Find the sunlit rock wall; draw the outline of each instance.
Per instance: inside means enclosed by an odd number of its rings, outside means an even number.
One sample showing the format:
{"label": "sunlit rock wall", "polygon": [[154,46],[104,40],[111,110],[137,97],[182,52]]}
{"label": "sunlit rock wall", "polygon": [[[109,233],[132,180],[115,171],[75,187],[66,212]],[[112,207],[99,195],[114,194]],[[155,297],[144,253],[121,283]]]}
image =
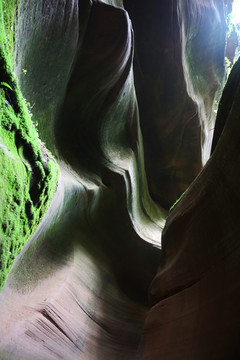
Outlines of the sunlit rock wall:
{"label": "sunlit rock wall", "polygon": [[204,165],[209,158],[214,127],[215,122],[214,103],[218,102],[223,85],[225,67],[224,63],[225,59],[226,33],[226,23],[225,19],[228,14],[228,9],[224,1],[183,1],[178,1],[178,12],[181,31],[182,53],[182,61],[188,94],[193,99],[197,106],[201,127],[201,136],[202,158]]}

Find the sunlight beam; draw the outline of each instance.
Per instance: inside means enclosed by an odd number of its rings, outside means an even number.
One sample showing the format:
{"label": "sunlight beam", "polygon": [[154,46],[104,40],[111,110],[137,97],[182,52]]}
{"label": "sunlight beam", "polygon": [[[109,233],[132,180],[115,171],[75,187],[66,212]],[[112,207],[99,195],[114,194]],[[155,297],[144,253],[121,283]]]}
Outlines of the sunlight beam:
{"label": "sunlight beam", "polygon": [[235,24],[240,24],[240,0],[236,0],[233,2],[232,11],[232,22]]}

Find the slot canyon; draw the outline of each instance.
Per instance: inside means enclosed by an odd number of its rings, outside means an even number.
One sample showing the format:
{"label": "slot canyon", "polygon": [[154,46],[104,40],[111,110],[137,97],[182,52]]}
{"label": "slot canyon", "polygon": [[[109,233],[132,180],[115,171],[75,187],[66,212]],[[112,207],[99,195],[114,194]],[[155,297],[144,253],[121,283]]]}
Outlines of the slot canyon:
{"label": "slot canyon", "polygon": [[239,40],[240,22],[232,22],[233,0],[0,0],[0,293],[0,360],[240,360],[240,354],[240,232],[240,79]]}

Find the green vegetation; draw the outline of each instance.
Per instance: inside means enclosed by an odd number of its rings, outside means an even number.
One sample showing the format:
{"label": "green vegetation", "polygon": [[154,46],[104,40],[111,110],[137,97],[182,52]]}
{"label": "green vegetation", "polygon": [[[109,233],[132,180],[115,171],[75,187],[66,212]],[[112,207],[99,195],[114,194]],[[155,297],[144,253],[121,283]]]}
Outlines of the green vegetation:
{"label": "green vegetation", "polygon": [[172,212],[172,211],[180,201],[181,200],[188,190],[188,187],[180,196],[170,208],[169,211],[169,213]]}
{"label": "green vegetation", "polygon": [[0,0],[1,4],[1,21],[4,21],[5,35],[7,42],[9,54],[11,58],[11,62],[13,66],[14,53],[14,49],[15,35],[16,25],[17,11],[19,0]]}
{"label": "green vegetation", "polygon": [[38,134],[32,123],[26,103],[22,96],[13,73],[14,34],[15,30],[14,19],[16,14],[17,0],[0,0],[0,288],[3,286],[14,260],[39,224],[55,192],[58,176],[58,166],[52,156],[38,138]]}
{"label": "green vegetation", "polygon": [[225,56],[226,77],[226,81],[228,77],[234,64],[235,64],[238,59],[240,52],[240,31],[239,26],[235,25],[233,19],[233,14],[231,13],[226,17],[227,33],[227,42],[233,35],[235,39],[235,44],[236,48],[235,52],[235,56],[232,62],[229,60],[227,56]]}

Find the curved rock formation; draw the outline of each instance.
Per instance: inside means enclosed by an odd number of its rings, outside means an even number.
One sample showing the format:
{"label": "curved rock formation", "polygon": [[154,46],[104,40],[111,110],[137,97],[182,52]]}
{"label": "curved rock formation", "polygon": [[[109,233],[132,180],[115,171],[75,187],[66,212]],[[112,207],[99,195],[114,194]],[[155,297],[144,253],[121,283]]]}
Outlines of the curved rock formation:
{"label": "curved rock formation", "polygon": [[[58,187],[47,213],[31,240],[17,258],[0,296],[0,358],[5,359],[44,360],[65,359],[109,360],[128,359],[237,359],[238,355],[238,252],[237,189],[238,129],[239,63],[235,66],[221,99],[212,146],[213,153],[202,171],[202,165],[209,156],[209,145],[214,124],[214,103],[224,83],[225,18],[228,11],[223,1],[137,1],[40,0],[36,2],[21,0],[18,9],[15,67],[23,94],[32,106],[33,119],[38,125],[39,136],[54,154],[60,170]],[[168,214],[169,208],[188,187],[187,192]]]}
{"label": "curved rock formation", "polygon": [[150,294],[152,307],[146,322],[143,359],[238,359],[240,354],[238,337],[240,316],[239,309],[240,285],[238,277],[240,248],[238,243],[239,225],[238,217],[239,205],[238,169],[239,159],[238,145],[239,141],[239,77],[240,61],[238,60],[231,74],[223,94],[216,123],[216,130],[214,138],[213,154],[201,173],[168,218],[163,234],[162,251],[159,270],[150,287]]}
{"label": "curved rock formation", "polygon": [[58,190],[46,216],[33,238],[17,260],[1,294],[1,347],[7,353],[26,358],[53,359],[60,358],[67,359],[78,358],[111,359],[122,357],[131,360],[137,351],[146,312],[148,286],[156,270],[159,251],[147,242],[159,242],[166,212],[151,201],[146,184],[141,134],[138,122],[138,114],[132,78],[133,43],[131,25],[126,12],[119,8],[97,2],[92,5],[83,39],[77,50],[64,100],[55,120],[54,131],[47,134],[50,145],[55,142],[55,151],[60,164],[60,177]]}

